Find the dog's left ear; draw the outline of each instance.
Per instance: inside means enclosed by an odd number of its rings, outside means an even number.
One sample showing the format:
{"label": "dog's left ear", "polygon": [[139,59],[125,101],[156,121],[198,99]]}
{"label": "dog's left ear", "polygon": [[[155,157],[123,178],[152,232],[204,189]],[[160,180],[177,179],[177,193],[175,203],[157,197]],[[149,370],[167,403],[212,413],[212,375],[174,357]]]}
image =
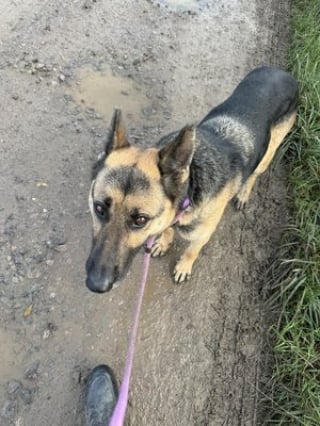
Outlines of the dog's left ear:
{"label": "dog's left ear", "polygon": [[113,150],[122,148],[129,147],[128,137],[124,123],[122,111],[119,109],[115,109],[111,122],[111,126],[109,136],[105,148],[105,154],[107,155]]}
{"label": "dog's left ear", "polygon": [[173,195],[175,195],[175,186],[177,190],[181,184],[185,182],[189,174],[189,167],[191,163],[196,145],[196,129],[194,125],[188,125],[182,129],[176,138],[165,146],[159,151],[159,168],[163,178],[165,189]]}
{"label": "dog's left ear", "polygon": [[159,158],[160,160],[159,165],[161,170],[163,174],[171,173],[175,171],[184,169],[188,168],[192,160],[193,154],[195,149],[196,141],[196,131],[194,125],[188,125],[183,128],[175,139],[162,148],[159,152]]}

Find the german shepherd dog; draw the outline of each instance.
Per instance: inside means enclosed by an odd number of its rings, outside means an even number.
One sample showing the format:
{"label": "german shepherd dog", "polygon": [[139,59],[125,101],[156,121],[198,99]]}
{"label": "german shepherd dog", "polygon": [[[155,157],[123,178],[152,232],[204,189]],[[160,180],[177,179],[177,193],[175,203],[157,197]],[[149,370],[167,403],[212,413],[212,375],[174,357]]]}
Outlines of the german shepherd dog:
{"label": "german shepherd dog", "polygon": [[[190,278],[193,265],[203,247],[209,240],[216,228],[229,201],[234,199],[237,208],[242,209],[246,205],[255,181],[268,167],[277,149],[294,124],[298,97],[298,84],[287,72],[273,67],[260,67],[249,73],[239,84],[229,98],[215,108],[197,125],[189,125],[162,138],[155,147],[145,148],[130,145],[120,110],[116,110],[113,117],[110,132],[103,155],[94,166],[93,177],[89,198],[89,204],[93,220],[93,239],[92,248],[86,266],[87,277],[86,284],[90,290],[101,293],[111,290],[115,282],[124,277],[133,257],[150,236],[159,236],[152,250],[153,257],[165,254],[174,239],[174,227],[189,244],[176,265],[173,273],[175,282],[179,283]],[[175,227],[171,226],[181,203],[187,196],[191,203]]]}

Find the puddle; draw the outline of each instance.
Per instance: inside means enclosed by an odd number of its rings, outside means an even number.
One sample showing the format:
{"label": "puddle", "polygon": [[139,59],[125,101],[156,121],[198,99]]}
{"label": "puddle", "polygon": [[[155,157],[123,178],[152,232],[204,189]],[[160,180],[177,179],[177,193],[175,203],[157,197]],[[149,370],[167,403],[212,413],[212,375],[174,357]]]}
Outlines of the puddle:
{"label": "puddle", "polygon": [[197,12],[202,11],[204,7],[208,7],[209,6],[209,2],[208,1],[200,0],[151,0],[151,2],[161,7],[165,7],[166,8],[174,11],[187,12]]}
{"label": "puddle", "polygon": [[68,92],[72,95],[73,99],[85,108],[92,108],[108,122],[110,121],[114,108],[121,108],[126,117],[137,120],[141,118],[142,110],[148,106],[149,102],[142,90],[135,84],[133,80],[120,76],[114,75],[110,68],[106,68],[102,71],[96,71],[88,67],[79,71],[76,77],[76,81]]}

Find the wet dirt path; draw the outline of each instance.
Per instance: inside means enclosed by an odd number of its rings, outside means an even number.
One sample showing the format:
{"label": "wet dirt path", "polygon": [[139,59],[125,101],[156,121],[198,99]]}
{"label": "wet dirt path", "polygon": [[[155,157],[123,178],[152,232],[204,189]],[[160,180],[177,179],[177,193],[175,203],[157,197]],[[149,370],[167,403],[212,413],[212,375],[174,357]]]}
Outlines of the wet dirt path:
{"label": "wet dirt path", "polygon": [[[2,102],[0,113],[0,200],[0,321],[0,424],[4,426],[71,426],[83,424],[81,398],[84,375],[98,363],[108,362],[121,378],[124,361],[128,330],[139,277],[142,256],[138,255],[128,276],[118,289],[104,296],[92,295],[84,286],[84,266],[90,243],[91,225],[87,204],[91,165],[102,148],[112,108],[122,105],[133,142],[149,145],[166,132],[191,121],[197,121],[215,104],[221,101],[253,66],[260,64],[283,64],[286,37],[287,7],[271,0],[262,3],[237,0],[216,2],[197,1],[119,1],[108,2],[88,0],[27,2],[4,0],[0,21],[0,91]],[[127,423],[132,426],[257,425],[257,394],[263,334],[260,306],[261,270],[267,264],[285,221],[285,189],[279,168],[261,179],[246,213],[237,213],[230,207],[211,242],[203,251],[190,282],[182,286],[172,285],[170,271],[182,245],[178,241],[167,257],[153,261],[142,314]]]}

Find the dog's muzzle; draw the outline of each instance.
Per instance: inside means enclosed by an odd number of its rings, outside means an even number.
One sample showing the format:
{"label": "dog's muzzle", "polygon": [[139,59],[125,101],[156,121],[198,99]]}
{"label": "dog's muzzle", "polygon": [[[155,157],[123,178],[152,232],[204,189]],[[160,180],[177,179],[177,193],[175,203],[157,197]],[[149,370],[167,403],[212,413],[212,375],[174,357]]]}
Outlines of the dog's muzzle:
{"label": "dog's muzzle", "polygon": [[104,293],[110,291],[113,287],[114,283],[117,281],[119,268],[115,266],[112,271],[107,272],[105,268],[97,268],[95,264],[94,260],[89,258],[86,265],[87,278],[86,279],[86,285],[88,289],[96,293]]}
{"label": "dog's muzzle", "polygon": [[99,282],[93,281],[88,275],[86,279],[86,284],[87,288],[93,292],[98,293],[104,293],[109,291],[113,288],[113,284],[106,280],[103,282]]}

